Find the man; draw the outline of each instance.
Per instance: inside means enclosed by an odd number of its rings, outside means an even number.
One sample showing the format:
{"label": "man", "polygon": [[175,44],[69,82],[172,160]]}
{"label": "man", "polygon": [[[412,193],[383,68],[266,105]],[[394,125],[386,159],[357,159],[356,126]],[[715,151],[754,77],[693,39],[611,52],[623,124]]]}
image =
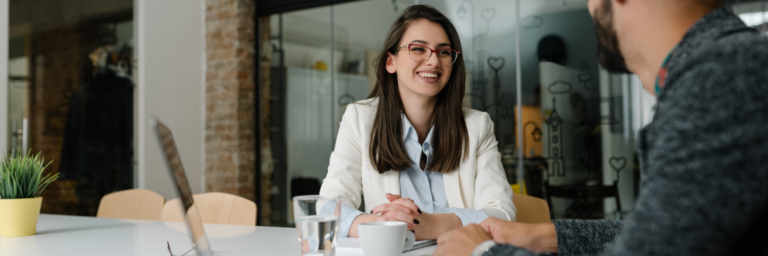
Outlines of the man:
{"label": "man", "polygon": [[489,219],[479,225],[468,226],[439,237],[435,255],[532,255],[545,252],[573,255],[767,255],[768,231],[768,39],[742,23],[738,17],[715,0],[589,0],[589,9],[594,21],[599,39],[599,59],[604,68],[614,73],[631,71],[640,77],[646,90],[658,97],[654,120],[641,132],[638,142],[641,176],[640,190],[633,214],[624,222],[605,220],[558,220],[545,224],[527,224]]}

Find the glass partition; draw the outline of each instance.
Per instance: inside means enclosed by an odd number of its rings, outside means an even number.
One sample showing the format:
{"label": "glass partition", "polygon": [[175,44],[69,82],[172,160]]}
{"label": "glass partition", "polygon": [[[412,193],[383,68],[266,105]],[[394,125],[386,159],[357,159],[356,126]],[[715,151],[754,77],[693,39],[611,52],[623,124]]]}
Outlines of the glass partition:
{"label": "glass partition", "polygon": [[635,134],[648,120],[633,122],[634,118],[643,110],[649,111],[652,107],[647,102],[648,94],[640,90],[633,90],[632,77],[611,75],[601,69],[596,56],[597,42],[592,20],[589,14],[586,1],[552,1],[520,0],[520,41],[522,106],[523,132],[523,160],[528,194],[546,199],[554,218],[623,218],[622,214],[631,211],[636,195],[635,190],[639,168],[634,143]]}
{"label": "glass partition", "polygon": [[339,52],[332,53],[331,27],[331,6],[273,15],[269,18],[271,39],[268,47],[271,52],[269,75],[271,83],[269,144],[272,150],[272,159],[262,159],[272,163],[271,192],[268,204],[272,212],[262,212],[263,224],[289,226],[293,224],[290,201],[293,196],[318,194],[321,182],[325,175],[333,143],[333,95],[332,70],[337,67],[341,57]]}

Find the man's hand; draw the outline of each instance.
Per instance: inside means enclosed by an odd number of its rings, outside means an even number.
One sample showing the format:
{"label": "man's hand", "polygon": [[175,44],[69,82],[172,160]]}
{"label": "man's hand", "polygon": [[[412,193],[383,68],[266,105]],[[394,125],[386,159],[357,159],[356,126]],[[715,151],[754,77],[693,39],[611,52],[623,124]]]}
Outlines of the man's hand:
{"label": "man's hand", "polygon": [[475,248],[484,241],[491,240],[491,237],[485,232],[481,226],[475,224],[471,224],[461,228],[454,230],[439,237],[437,242],[439,247],[434,251],[433,256],[450,256],[454,255],[459,256],[469,256]]}
{"label": "man's hand", "polygon": [[480,225],[487,233],[491,235],[496,243],[503,244],[509,244],[516,247],[523,248],[538,253],[549,252],[554,253],[558,253],[557,242],[557,237],[553,223],[533,224],[528,224],[516,222],[512,222],[490,217],[480,224]]}
{"label": "man's hand", "polygon": [[527,246],[530,242],[531,238],[526,234],[527,232],[525,224],[498,219],[493,217],[489,217],[479,225],[493,238],[496,243],[503,244],[509,244],[521,248],[527,248]]}

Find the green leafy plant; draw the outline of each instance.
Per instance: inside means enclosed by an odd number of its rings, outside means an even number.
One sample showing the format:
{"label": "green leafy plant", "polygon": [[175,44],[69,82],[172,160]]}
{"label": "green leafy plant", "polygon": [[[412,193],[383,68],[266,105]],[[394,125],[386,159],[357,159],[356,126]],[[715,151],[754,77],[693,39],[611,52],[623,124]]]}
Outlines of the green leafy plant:
{"label": "green leafy plant", "polygon": [[31,150],[24,154],[18,151],[7,154],[2,154],[0,161],[0,199],[12,199],[33,198],[38,197],[47,186],[59,177],[59,173],[43,175],[43,172],[53,161],[44,164],[44,158],[40,158],[40,153],[34,156],[30,156]]}

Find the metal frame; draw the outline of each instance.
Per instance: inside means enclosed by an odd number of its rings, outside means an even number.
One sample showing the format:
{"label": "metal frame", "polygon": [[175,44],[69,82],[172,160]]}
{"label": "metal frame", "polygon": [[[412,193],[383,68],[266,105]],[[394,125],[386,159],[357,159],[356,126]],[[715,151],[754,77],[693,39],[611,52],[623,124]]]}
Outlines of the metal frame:
{"label": "metal frame", "polygon": [[0,77],[4,77],[0,81],[0,99],[0,152],[6,152],[8,145],[8,93],[8,53],[9,31],[9,1],[0,1]]}

